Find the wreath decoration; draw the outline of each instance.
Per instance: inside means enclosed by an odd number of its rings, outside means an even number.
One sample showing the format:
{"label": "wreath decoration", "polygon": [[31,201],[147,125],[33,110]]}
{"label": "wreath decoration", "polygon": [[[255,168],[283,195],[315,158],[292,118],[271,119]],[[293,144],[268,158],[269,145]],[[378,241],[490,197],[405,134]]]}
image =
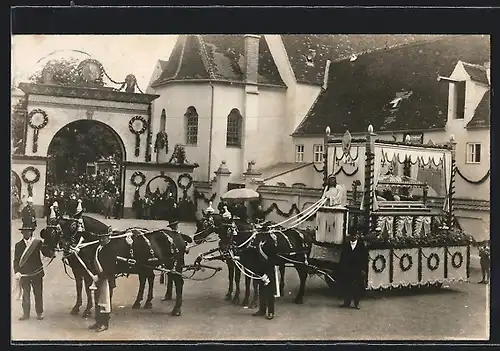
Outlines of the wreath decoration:
{"label": "wreath decoration", "polygon": [[34,129],[33,138],[33,153],[36,153],[38,148],[38,139],[39,131],[45,127],[48,123],[48,115],[44,110],[40,109],[34,109],[28,114],[29,120],[29,126]]}
{"label": "wreath decoration", "polygon": [[[452,266],[456,269],[460,268],[462,266],[463,262],[463,256],[461,252],[455,252],[452,256],[452,261],[451,259]],[[458,261],[457,263],[457,259],[458,257]]]}
{"label": "wreath decoration", "polygon": [[[178,177],[177,184],[181,190],[182,190],[185,192],[192,186],[193,180],[192,176],[190,174],[186,173],[182,174]],[[183,184],[183,180],[186,179],[188,180],[187,184]]]}
{"label": "wreath decoration", "polygon": [[131,182],[134,186],[139,187],[140,187],[145,184],[146,180],[146,179],[145,175],[141,172],[139,171],[137,171],[133,173],[131,177]]}
{"label": "wreath decoration", "polygon": [[157,134],[156,139],[154,147],[154,150],[157,154],[161,149],[165,148],[165,152],[167,155],[169,151],[168,144],[168,136],[166,132],[162,131],[158,133]]}
{"label": "wreath decoration", "polygon": [[[440,263],[440,259],[438,255],[435,253],[431,253],[427,259],[427,266],[429,270],[434,271],[438,268]],[[435,263],[433,265],[432,262],[434,258]]]}
{"label": "wreath decoration", "polygon": [[[375,273],[380,273],[384,271],[386,267],[387,264],[386,259],[383,255],[379,254],[373,259],[372,266],[373,271],[377,272]],[[377,262],[380,261],[382,262],[381,267],[378,267]]]}
{"label": "wreath decoration", "polygon": [[[24,169],[21,176],[23,181],[28,184],[33,184],[39,181],[40,177],[40,171],[36,168],[32,166],[28,166],[28,167]],[[35,176],[32,180],[28,179],[27,174],[29,172],[33,172]]]}
{"label": "wreath decoration", "polygon": [[144,133],[146,130],[147,126],[147,122],[144,117],[140,116],[133,116],[129,122],[129,129],[132,133],[136,135],[135,154],[136,157],[138,157],[140,152],[140,135]]}
{"label": "wreath decoration", "polygon": [[413,257],[406,253],[402,255],[400,259],[399,264],[401,271],[405,272],[411,269],[413,265]]}

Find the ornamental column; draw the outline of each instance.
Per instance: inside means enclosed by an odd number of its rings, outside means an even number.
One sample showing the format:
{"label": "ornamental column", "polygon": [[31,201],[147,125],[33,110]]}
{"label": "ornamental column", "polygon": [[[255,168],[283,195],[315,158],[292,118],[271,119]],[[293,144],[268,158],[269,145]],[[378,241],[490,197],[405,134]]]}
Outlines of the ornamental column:
{"label": "ornamental column", "polygon": [[451,230],[453,223],[453,204],[454,206],[453,200],[455,192],[455,184],[456,162],[456,144],[454,135],[451,135],[449,140],[448,145],[451,151],[451,174],[450,183],[448,191],[448,226]]}
{"label": "ornamental column", "polygon": [[366,142],[366,150],[365,154],[366,158],[365,165],[364,197],[363,205],[363,209],[365,220],[364,227],[365,235],[369,233],[370,229],[374,226],[373,219],[371,213],[373,208],[374,198],[374,144],[376,135],[373,131],[373,126],[369,124],[368,131]]}
{"label": "ornamental column", "polygon": [[220,200],[221,196],[226,192],[227,192],[229,180],[231,173],[228,168],[225,160],[223,160],[220,165],[218,169],[214,172],[216,176],[215,182],[212,188],[212,194],[216,193],[216,195],[213,201],[212,207],[216,210]]}

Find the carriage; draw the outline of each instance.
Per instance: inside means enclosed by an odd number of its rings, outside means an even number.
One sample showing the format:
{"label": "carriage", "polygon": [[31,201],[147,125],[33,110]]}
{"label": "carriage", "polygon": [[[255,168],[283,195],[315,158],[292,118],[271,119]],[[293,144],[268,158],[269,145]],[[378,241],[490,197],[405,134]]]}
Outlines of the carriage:
{"label": "carriage", "polygon": [[[371,125],[365,138],[353,139],[347,130],[342,139],[331,136],[327,127],[324,141],[325,158],[323,171],[325,181],[334,174],[338,184],[350,185],[352,195],[345,203],[335,206],[317,206],[315,210],[316,218],[315,232],[316,240],[311,251],[310,263],[328,272],[326,281],[330,287],[334,287],[335,268],[339,261],[341,246],[349,232],[356,231],[361,234],[369,252],[369,257],[366,278],[366,289],[373,290],[407,287],[440,286],[445,283],[468,281],[470,266],[470,247],[472,239],[460,230],[453,215],[455,161],[453,137],[447,145],[427,145],[411,143],[408,136],[404,142],[377,140]],[[429,192],[440,190],[431,188],[427,182],[416,178],[424,179],[431,173],[439,176],[434,178],[434,188],[440,187],[445,199],[443,205],[429,199]]]}

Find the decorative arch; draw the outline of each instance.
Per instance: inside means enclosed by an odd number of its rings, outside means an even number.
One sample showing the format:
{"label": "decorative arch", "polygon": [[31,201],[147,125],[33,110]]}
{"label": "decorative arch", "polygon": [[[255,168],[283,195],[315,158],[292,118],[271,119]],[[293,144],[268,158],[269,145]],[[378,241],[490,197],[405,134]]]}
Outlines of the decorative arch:
{"label": "decorative arch", "polygon": [[48,146],[47,151],[47,157],[49,152],[54,145],[53,144],[56,136],[64,129],[76,124],[81,123],[85,123],[98,125],[103,127],[112,134],[118,143],[120,150],[122,161],[127,161],[126,150],[125,145],[120,135],[116,132],[114,128],[107,124],[103,122],[97,120],[91,119],[93,120],[85,119],[80,119],[78,120],[72,121],[68,123],[59,129],[53,136],[51,141]]}
{"label": "decorative arch", "polygon": [[227,127],[226,146],[241,147],[242,137],[242,123],[243,119],[240,112],[237,108],[233,108],[230,112],[227,118]]}
{"label": "decorative arch", "polygon": [[173,179],[165,175],[158,175],[150,180],[147,184],[146,189],[146,193],[155,193],[158,189],[161,194],[169,195],[171,192],[173,197],[177,203],[178,198],[178,187]]}
{"label": "decorative arch", "polygon": [[194,106],[189,106],[184,114],[186,127],[186,145],[197,145],[198,137],[198,114]]}
{"label": "decorative arch", "polygon": [[125,197],[124,191],[125,187],[125,166],[124,164],[127,159],[126,148],[122,138],[115,130],[112,126],[100,121],[92,119],[79,119],[68,123],[59,129],[54,135],[47,148],[47,162],[45,182],[45,188],[46,198],[51,196],[49,182],[50,181],[49,172],[51,171],[53,159],[51,156],[51,150],[56,147],[55,141],[62,131],[68,128],[70,128],[83,123],[89,125],[89,129],[93,125],[100,126],[111,134],[116,142],[118,147],[118,153],[117,158],[118,164],[119,178],[116,185],[120,192],[119,198],[116,198],[120,205],[119,211],[121,216],[123,216],[124,197]]}

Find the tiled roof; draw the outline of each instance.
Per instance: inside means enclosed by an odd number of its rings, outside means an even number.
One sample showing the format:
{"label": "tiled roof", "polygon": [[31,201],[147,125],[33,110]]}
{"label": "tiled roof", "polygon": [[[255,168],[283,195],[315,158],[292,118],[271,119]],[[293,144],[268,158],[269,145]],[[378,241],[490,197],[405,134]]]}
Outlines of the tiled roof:
{"label": "tiled roof", "polygon": [[465,70],[472,80],[486,84],[488,84],[488,80],[485,67],[481,65],[476,65],[464,62],[462,62]]}
{"label": "tiled roof", "polygon": [[[322,85],[326,62],[329,58],[332,62],[347,58],[354,54],[358,55],[370,51],[383,49],[397,45],[401,45],[437,37],[428,35],[339,35],[281,35],[283,42],[296,78],[297,82]],[[306,57],[309,54],[310,50],[314,50],[314,65],[312,66],[307,64]]]}
{"label": "tiled roof", "polygon": [[490,91],[488,90],[483,96],[481,100],[476,109],[472,118],[466,127],[469,128],[473,128],[490,127]]}
{"label": "tiled roof", "polygon": [[315,103],[295,132],[294,135],[322,135],[328,125],[333,133],[344,133],[346,129],[351,132],[364,132],[370,123],[376,131],[424,130],[444,127],[447,120],[448,84],[437,82],[438,75],[449,76],[460,59],[477,65],[489,61],[490,51],[488,36],[453,36],[441,37],[437,40],[410,44],[391,49],[359,55],[355,61],[346,60],[330,65],[328,88],[320,93]]}
{"label": "tiled roof", "polygon": [[[158,79],[154,82],[153,86],[172,80],[208,79],[244,82],[244,35],[183,35],[178,38],[166,66]],[[259,56],[258,83],[285,86],[279,73],[264,36],[261,36],[259,44]]]}

